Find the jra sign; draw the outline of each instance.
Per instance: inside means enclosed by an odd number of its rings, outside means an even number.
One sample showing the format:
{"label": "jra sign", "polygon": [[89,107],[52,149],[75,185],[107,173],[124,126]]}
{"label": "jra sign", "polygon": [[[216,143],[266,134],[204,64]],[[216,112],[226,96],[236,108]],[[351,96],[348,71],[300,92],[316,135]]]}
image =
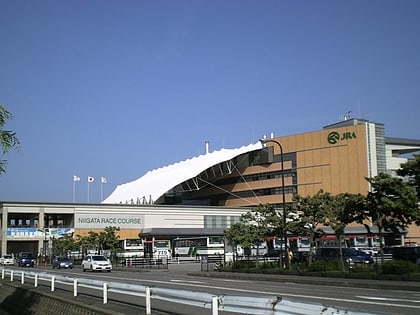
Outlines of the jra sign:
{"label": "jra sign", "polygon": [[327,141],[328,139],[328,143],[332,144],[336,144],[337,142],[352,139],[356,139],[356,133],[354,132],[345,132],[340,135],[339,133],[334,131],[334,132],[329,133],[328,136]]}

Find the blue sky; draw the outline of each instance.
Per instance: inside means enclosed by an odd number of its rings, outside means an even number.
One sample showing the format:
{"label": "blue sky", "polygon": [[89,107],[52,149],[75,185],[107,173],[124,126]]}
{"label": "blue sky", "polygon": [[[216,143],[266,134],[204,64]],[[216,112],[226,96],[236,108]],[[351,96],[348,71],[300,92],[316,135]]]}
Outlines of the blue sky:
{"label": "blue sky", "polygon": [[71,202],[73,198],[73,175],[79,176],[82,180],[76,183],[76,202],[87,202],[88,194],[87,176],[96,178],[89,186],[89,202],[101,202],[100,176],[107,177],[107,183],[102,186],[104,199],[119,185],[137,179],[150,170],[203,154],[205,141],[209,141],[211,150],[234,148],[256,142],[263,134],[287,135],[322,129],[324,125],[339,121],[350,110],[353,116],[385,124],[386,136],[420,139],[420,1],[260,1],[176,0],[162,1],[115,1],[111,0],[33,1],[0,0],[0,103],[15,115],[15,119],[7,123],[6,128],[16,132],[21,142],[21,151],[7,154],[7,173],[0,175],[0,201],[21,201]]}

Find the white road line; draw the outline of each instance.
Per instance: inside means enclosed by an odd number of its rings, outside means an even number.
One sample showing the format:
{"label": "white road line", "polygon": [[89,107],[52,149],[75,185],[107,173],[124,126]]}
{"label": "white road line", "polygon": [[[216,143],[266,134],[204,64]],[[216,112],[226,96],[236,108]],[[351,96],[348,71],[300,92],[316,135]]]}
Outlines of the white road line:
{"label": "white road line", "polygon": [[420,300],[415,300],[403,299],[387,298],[383,297],[365,296],[356,296],[356,297],[369,300],[386,301],[406,302],[420,303]]}
{"label": "white road line", "polygon": [[186,284],[184,283],[200,284],[204,284],[205,282],[196,281],[180,280],[173,279],[169,281],[172,282],[176,282]]}

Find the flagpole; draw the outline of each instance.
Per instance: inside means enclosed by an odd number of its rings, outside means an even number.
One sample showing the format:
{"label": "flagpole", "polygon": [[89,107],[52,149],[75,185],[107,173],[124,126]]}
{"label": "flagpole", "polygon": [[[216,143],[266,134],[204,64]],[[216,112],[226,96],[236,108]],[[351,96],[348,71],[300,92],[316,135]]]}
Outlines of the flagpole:
{"label": "flagpole", "polygon": [[87,179],[88,183],[87,188],[87,199],[88,199],[87,201],[89,204],[90,200],[89,195],[90,183],[94,182],[95,178],[90,176],[88,176]]}
{"label": "flagpole", "polygon": [[107,183],[107,179],[103,176],[101,176],[101,203],[103,200],[103,184]]}
{"label": "flagpole", "polygon": [[80,177],[75,175],[73,177],[73,203],[75,203],[76,197],[76,192],[75,188],[76,186],[76,182],[80,181]]}

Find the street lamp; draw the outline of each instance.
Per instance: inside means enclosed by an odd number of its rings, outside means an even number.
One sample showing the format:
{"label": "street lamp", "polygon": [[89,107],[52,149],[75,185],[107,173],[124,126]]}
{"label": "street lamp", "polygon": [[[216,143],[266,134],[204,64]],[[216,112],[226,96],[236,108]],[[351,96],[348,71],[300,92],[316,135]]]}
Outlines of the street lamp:
{"label": "street lamp", "polygon": [[43,245],[43,249],[44,261],[46,264],[46,259],[47,249],[46,247],[48,243],[47,242],[47,233],[49,233],[49,228],[44,228],[42,229],[38,229],[38,231],[43,232],[44,236]]}
{"label": "street lamp", "polygon": [[[281,169],[281,176],[282,194],[283,216],[283,237],[282,235],[283,240],[282,241],[284,245],[285,251],[285,262],[286,270],[289,266],[289,257],[287,247],[287,233],[286,224],[287,220],[286,209],[285,190],[284,171],[284,157],[283,148],[280,142],[276,140],[272,139],[260,139],[260,143],[265,144],[270,142],[274,143],[278,145],[280,149]],[[282,245],[281,250],[284,249]]]}

